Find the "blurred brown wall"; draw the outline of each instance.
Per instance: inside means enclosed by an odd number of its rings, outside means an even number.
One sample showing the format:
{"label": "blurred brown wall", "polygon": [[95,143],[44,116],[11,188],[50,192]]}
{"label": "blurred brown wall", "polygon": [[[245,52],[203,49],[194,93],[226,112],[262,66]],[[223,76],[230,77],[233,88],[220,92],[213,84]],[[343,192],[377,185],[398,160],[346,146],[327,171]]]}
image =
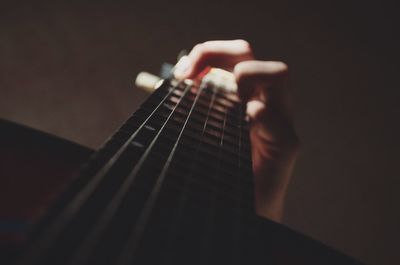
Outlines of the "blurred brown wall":
{"label": "blurred brown wall", "polygon": [[157,73],[161,63],[165,61],[173,62],[178,51],[183,48],[191,48],[195,43],[210,39],[246,38],[251,42],[259,58],[284,60],[289,64],[296,109],[296,123],[302,142],[302,151],[288,196],[285,223],[292,227],[371,264],[400,264],[400,255],[397,249],[399,233],[399,164],[399,101],[398,32],[395,5],[388,2],[367,3],[318,1],[311,2],[299,1],[245,1],[241,2],[204,0],[195,2],[181,1],[119,1],[40,1],[1,1],[0,18],[0,117],[23,123],[97,149],[147,96],[133,87],[133,80],[139,71],[145,70]]}

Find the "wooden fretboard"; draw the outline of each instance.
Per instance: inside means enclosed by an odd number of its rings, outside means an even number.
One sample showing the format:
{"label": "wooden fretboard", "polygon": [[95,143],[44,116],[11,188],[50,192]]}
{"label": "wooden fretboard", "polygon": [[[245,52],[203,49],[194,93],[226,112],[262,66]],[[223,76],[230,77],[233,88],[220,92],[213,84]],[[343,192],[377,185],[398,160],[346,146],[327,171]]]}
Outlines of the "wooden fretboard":
{"label": "wooden fretboard", "polygon": [[278,224],[256,217],[253,206],[251,158],[247,123],[244,116],[244,109],[232,94],[208,83],[199,84],[177,83],[167,79],[126,122],[84,168],[79,176],[52,209],[44,220],[34,227],[31,240],[16,264],[51,264],[64,265],[109,264],[121,265],[136,264],[315,264],[358,264],[350,259]]}

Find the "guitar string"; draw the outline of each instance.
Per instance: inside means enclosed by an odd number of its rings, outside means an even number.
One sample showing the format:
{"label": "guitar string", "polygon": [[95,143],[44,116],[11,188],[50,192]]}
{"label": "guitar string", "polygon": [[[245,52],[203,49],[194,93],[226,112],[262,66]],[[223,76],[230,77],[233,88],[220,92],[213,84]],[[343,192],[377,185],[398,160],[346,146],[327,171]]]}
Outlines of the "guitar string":
{"label": "guitar string", "polygon": [[187,186],[189,183],[189,179],[192,178],[194,166],[198,156],[199,151],[199,147],[203,144],[204,135],[208,124],[208,120],[215,101],[216,94],[214,89],[207,112],[205,121],[204,122],[200,138],[195,147],[193,158],[189,166],[190,170],[188,170],[185,179],[180,197],[172,223],[172,227],[170,227],[165,245],[168,248],[164,250],[164,256],[163,260],[167,260],[171,258],[173,244],[176,237],[175,237],[178,232],[179,222],[182,219],[184,207],[186,203],[186,198],[187,200],[189,190]]}
{"label": "guitar string", "polygon": [[[186,180],[178,207],[176,215],[174,219],[175,221],[172,228],[170,228],[169,234],[168,238],[169,238],[165,244],[167,248],[164,251],[164,261],[168,260],[171,261],[171,256],[173,253],[172,249],[171,249],[176,238],[175,237],[178,227],[178,220],[182,219],[183,212],[188,196],[191,183],[187,180],[192,176],[194,169],[195,162],[197,161],[198,155],[198,147],[203,143],[205,131],[207,127],[208,123],[208,118],[211,110],[214,103],[216,92],[215,87],[214,89],[213,99],[209,107],[203,130],[200,141],[197,145],[195,150],[194,157],[190,166],[191,169],[189,171],[186,175]],[[227,112],[225,112],[224,121],[224,125],[227,117]]]}
{"label": "guitar string", "polygon": [[[236,217],[233,221],[234,222],[233,226],[233,248],[231,252],[232,254],[232,261],[236,264],[241,264],[241,259],[240,242],[240,236],[242,224],[241,218],[245,215],[242,212],[242,208],[245,205],[242,205],[243,201],[242,197],[242,193],[244,189],[242,188],[237,194],[237,209],[236,209],[238,213]],[[243,157],[242,150],[243,130],[244,130],[243,126],[245,122],[245,116],[246,106],[240,106],[239,117],[240,117],[238,143],[238,147],[237,164],[239,175],[238,173],[236,179],[238,187],[241,187],[241,178],[245,176],[242,175],[242,155]],[[226,123],[223,127],[225,128]]]}
{"label": "guitar string", "polygon": [[[198,157],[198,147],[195,153],[194,158],[190,166],[191,170],[189,172],[188,176],[186,176],[186,180],[178,207],[178,213],[175,218],[175,222],[172,227],[170,231],[170,235],[168,240],[166,244],[167,248],[164,252],[164,261],[167,260],[170,262],[173,262],[171,260],[173,252],[171,248],[173,247],[173,243],[176,239],[174,236],[176,235],[178,226],[178,220],[182,218],[183,213],[184,209],[189,193],[190,188],[192,183],[188,181],[192,175],[194,168],[195,163]],[[203,128],[202,137],[200,142],[197,146],[203,144],[204,135],[208,124],[208,117],[211,110],[214,102],[213,101],[211,105],[210,103],[210,108]],[[224,131],[220,140],[219,157],[218,161],[220,166],[222,161],[220,160],[221,154],[221,148],[223,143]],[[227,117],[227,111],[225,114],[223,124],[223,130],[225,130],[226,119]],[[210,228],[212,221],[212,213],[209,215],[209,225],[206,226]],[[216,89],[214,95],[213,94],[215,100]],[[215,172],[215,175],[218,175],[218,172]],[[215,208],[215,204],[214,207],[210,207],[211,213],[211,208]],[[217,192],[215,188],[215,196]]]}
{"label": "guitar string", "polygon": [[[143,122],[142,127],[143,125],[144,124],[145,124],[148,119],[150,118],[154,112],[149,116],[149,118],[147,119],[146,120],[146,121]],[[164,99],[160,104],[164,102],[166,97],[167,98],[168,98],[168,94]],[[119,204],[117,203],[113,205]],[[138,131],[140,128],[137,130]],[[74,264],[76,264],[75,262]],[[171,114],[172,116],[172,113]]]}
{"label": "guitar string", "polygon": [[[215,175],[215,187],[212,200],[213,201],[212,206],[210,209],[210,213],[207,225],[207,229],[212,236],[212,229],[213,223],[215,227],[217,204],[218,198],[218,194],[219,186],[216,180],[221,177],[221,174],[225,174],[221,170],[222,162],[219,158],[218,169]],[[223,121],[222,134],[220,141],[219,151],[219,155],[220,159],[222,155],[222,149],[225,143],[224,139],[226,131],[226,127],[228,114],[229,109],[227,108]],[[237,166],[239,170],[240,164],[240,156],[239,158],[240,148],[241,127],[240,125],[238,143],[237,141],[238,147]],[[238,249],[235,251],[230,251],[232,254],[231,264],[238,263],[239,261],[235,256],[239,253]],[[235,242],[233,243],[232,247],[235,248],[238,243],[238,238],[234,238],[236,233],[233,233],[233,238]],[[240,210],[240,198],[237,198],[236,202],[237,210]],[[237,217],[239,218],[234,218],[233,222],[237,221],[240,222],[239,217],[240,219],[240,211]],[[212,245],[208,244],[206,248],[210,249]],[[240,175],[237,175],[237,180],[240,180]],[[212,222],[214,218],[214,223]],[[240,184],[237,186],[240,187]],[[207,253],[207,250],[204,251]],[[212,238],[211,241],[212,243]]]}
{"label": "guitar string", "polygon": [[89,259],[91,254],[95,247],[98,239],[102,236],[109,223],[115,215],[122,201],[130,190],[138,172],[139,172],[143,164],[147,159],[152,149],[162,132],[168,122],[181,102],[184,98],[189,90],[190,90],[191,86],[187,86],[183,93],[183,94],[171,112],[162,126],[149,145],[144,153],[131,171],[120,186],[120,187],[106,207],[99,219],[93,226],[87,234],[81,245],[72,258],[68,264],[75,265],[86,264],[87,259]]}
{"label": "guitar string", "polygon": [[[231,230],[236,230],[236,232],[232,231],[233,233],[232,237],[234,242],[232,244],[232,248],[230,252],[232,255],[231,260],[231,264],[240,264],[239,253],[239,234],[238,230],[240,226],[241,209],[241,205],[240,190],[236,199],[235,203],[238,213],[236,216],[238,218],[233,218],[234,226]],[[218,169],[215,175],[216,180],[212,206],[210,210],[211,212],[209,216],[207,229],[211,235],[213,235],[212,230],[213,223],[215,227],[217,204],[219,186],[216,179],[221,178],[221,174],[225,173],[221,172],[222,160],[219,158]],[[243,114],[241,111],[239,114],[240,119],[239,130],[239,135],[237,141],[238,150],[237,157],[237,166],[239,173],[236,178],[239,188],[240,186],[240,160],[241,142],[242,132]],[[224,139],[226,131],[227,120],[228,116],[229,108],[227,108],[225,114],[223,122],[222,133],[219,149],[219,156],[221,159],[222,153],[221,155],[224,144]],[[204,246],[209,249],[204,251],[211,254],[210,249],[212,248],[210,243]],[[205,260],[206,264],[208,262]],[[214,219],[214,224],[213,221],[213,217]]]}
{"label": "guitar string", "polygon": [[217,165],[213,175],[214,175],[214,187],[212,190],[211,197],[212,195],[211,201],[212,201],[209,209],[207,217],[205,221],[205,228],[203,236],[204,240],[205,243],[209,237],[211,241],[210,244],[204,244],[205,249],[204,250],[205,254],[201,257],[204,259],[203,262],[207,262],[206,259],[210,257],[206,253],[210,254],[209,250],[210,250],[211,246],[212,242],[212,238],[210,238],[211,233],[212,234],[211,230],[213,225],[214,220],[215,221],[216,199],[218,188],[217,180],[219,176],[220,172],[221,160],[221,154],[224,136],[225,127],[226,123],[227,109],[225,113],[224,119],[222,122],[222,128],[220,143],[219,141]]}
{"label": "guitar string", "polygon": [[204,88],[204,84],[202,83],[199,88],[196,96],[182,128],[165,164],[164,165],[161,172],[157,178],[156,182],[142,210],[140,215],[131,232],[128,240],[116,263],[122,265],[131,264],[134,258],[136,247],[137,249],[137,244],[140,239],[142,235],[147,222],[153,209],[160,190],[164,181],[167,171],[171,163],[177,147],[193,111]]}
{"label": "guitar string", "polygon": [[[168,98],[172,94],[173,90],[172,88],[167,94],[139,127],[107,162],[92,178],[90,182],[85,186],[65,208],[54,221],[34,243],[33,241],[31,248],[26,252],[21,257],[15,264],[18,265],[33,263],[37,262],[41,257],[44,251],[48,249],[54,239],[59,235],[61,231],[73,218],[87,199],[94,191],[104,177],[118,160],[130,144],[130,143],[136,136],[146,123],[156,112],[159,108]],[[163,84],[167,86],[167,81]],[[163,89],[161,86],[159,89]]]}

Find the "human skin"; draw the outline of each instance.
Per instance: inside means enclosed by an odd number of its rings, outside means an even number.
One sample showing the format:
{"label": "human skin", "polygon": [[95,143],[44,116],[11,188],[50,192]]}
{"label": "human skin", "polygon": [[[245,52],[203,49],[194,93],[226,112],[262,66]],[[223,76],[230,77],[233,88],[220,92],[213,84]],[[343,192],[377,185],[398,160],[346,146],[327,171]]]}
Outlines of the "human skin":
{"label": "human skin", "polygon": [[196,45],[187,56],[183,57],[176,65],[174,74],[177,79],[190,79],[194,78],[207,67],[216,67],[230,71],[234,74],[238,87],[238,95],[241,101],[247,105],[247,112],[250,122],[250,136],[252,151],[254,182],[255,208],[258,215],[278,222],[282,219],[285,197],[297,156],[299,143],[293,124],[287,85],[288,69],[286,63],[275,61],[260,61],[255,59],[250,44],[244,40],[232,40],[230,41],[209,41]]}

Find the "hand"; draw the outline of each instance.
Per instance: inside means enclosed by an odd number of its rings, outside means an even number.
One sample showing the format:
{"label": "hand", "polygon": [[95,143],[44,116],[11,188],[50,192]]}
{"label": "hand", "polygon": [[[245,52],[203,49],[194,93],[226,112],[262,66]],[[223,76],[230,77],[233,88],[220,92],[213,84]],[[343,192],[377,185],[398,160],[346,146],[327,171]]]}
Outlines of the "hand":
{"label": "hand", "polygon": [[255,207],[258,214],[276,221],[281,221],[285,196],[297,155],[298,147],[298,139],[292,124],[292,117],[289,104],[288,92],[285,83],[288,73],[288,67],[283,62],[269,61],[256,61],[249,43],[243,40],[234,40],[232,41],[209,41],[195,46],[188,56],[183,57],[176,66],[175,77],[179,79],[194,78],[207,66],[222,68],[233,72],[237,82],[239,98],[247,105],[247,114],[250,119],[250,137],[251,141],[255,190]]}

